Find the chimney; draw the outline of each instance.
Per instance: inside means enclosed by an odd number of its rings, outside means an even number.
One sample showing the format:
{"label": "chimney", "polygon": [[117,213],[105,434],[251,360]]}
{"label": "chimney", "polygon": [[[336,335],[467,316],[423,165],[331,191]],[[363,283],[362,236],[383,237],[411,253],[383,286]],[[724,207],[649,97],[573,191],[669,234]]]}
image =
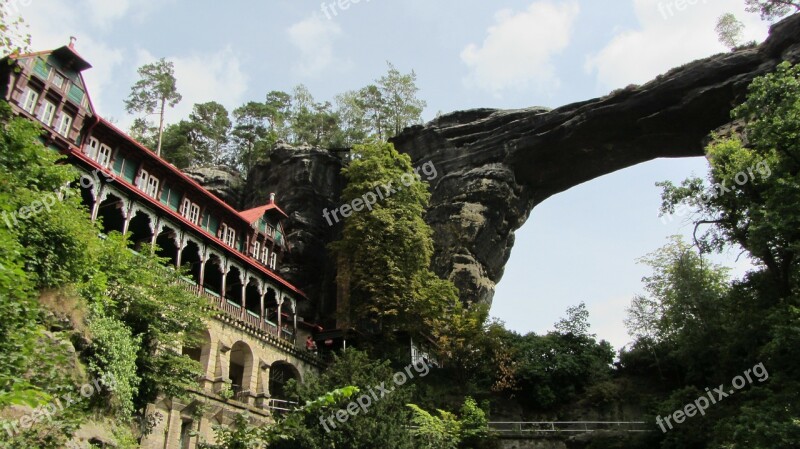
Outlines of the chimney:
{"label": "chimney", "polygon": [[269,198],[269,204],[274,204],[275,202],[275,198],[276,194],[274,193],[270,193]]}
{"label": "chimney", "polygon": [[75,44],[77,40],[77,37],[73,36],[70,36],[70,40],[69,47],[70,49],[74,49],[75,48]]}

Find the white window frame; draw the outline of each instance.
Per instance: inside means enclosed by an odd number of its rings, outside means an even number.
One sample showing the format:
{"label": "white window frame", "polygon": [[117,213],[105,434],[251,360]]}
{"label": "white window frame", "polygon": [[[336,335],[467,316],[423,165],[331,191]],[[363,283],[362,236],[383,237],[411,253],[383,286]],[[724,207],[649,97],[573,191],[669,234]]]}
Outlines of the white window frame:
{"label": "white window frame", "polygon": [[227,224],[222,224],[222,241],[231,247],[234,247],[236,239],[236,232],[233,228],[228,226]]}
{"label": "white window frame", "polygon": [[[63,88],[65,84],[66,78],[56,71],[53,76],[52,83],[55,86],[60,89],[64,89]],[[59,81],[57,83],[57,80],[61,80]]]}
{"label": "white window frame", "polygon": [[254,259],[258,260],[261,250],[261,244],[260,242],[256,240],[253,244],[253,249],[252,254]]}
{"label": "white window frame", "polygon": [[188,219],[189,211],[191,203],[192,204],[190,200],[188,198],[184,198],[182,202],[182,203],[180,211],[181,216]]}
{"label": "white window frame", "polygon": [[275,270],[277,263],[277,253],[273,251],[269,259],[269,267],[273,270]]}
{"label": "white window frame", "polygon": [[112,152],[111,148],[104,144],[100,144],[97,152],[96,157],[93,157],[100,165],[108,169],[111,163],[111,158]]}
{"label": "white window frame", "polygon": [[160,182],[159,179],[152,175],[150,175],[147,180],[147,184],[145,189],[145,193],[149,196],[153,198],[157,198],[159,191],[159,186]]}
{"label": "white window frame", "polygon": [[269,255],[270,253],[268,248],[265,244],[259,259],[264,265],[268,265]]}
{"label": "white window frame", "polygon": [[154,176],[150,175],[146,170],[141,170],[138,179],[137,183],[137,187],[147,195],[153,198],[157,198],[159,183],[159,179]]}
{"label": "white window frame", "polygon": [[200,214],[200,207],[187,198],[185,198],[182,203],[180,211],[180,214],[189,221],[194,224],[199,224]]}
{"label": "white window frame", "polygon": [[86,146],[84,150],[86,155],[95,160],[96,160],[98,155],[98,151],[100,144],[98,140],[94,137],[90,137]]}
{"label": "white window frame", "polygon": [[58,128],[58,133],[65,137],[69,138],[69,132],[72,128],[73,122],[74,120],[72,116],[62,111],[61,117]]}
{"label": "white window frame", "polygon": [[24,110],[33,115],[36,109],[40,93],[31,88],[28,88],[23,105],[22,105]]}
{"label": "white window frame", "polygon": [[40,119],[46,126],[51,127],[54,119],[57,108],[55,104],[48,100],[45,100],[42,106],[41,110]]}

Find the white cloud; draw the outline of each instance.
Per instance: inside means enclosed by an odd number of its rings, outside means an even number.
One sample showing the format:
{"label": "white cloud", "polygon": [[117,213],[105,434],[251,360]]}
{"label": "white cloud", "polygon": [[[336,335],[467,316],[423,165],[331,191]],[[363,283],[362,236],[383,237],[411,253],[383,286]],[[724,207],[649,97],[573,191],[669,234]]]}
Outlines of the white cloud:
{"label": "white cloud", "polygon": [[632,83],[641,84],[672,68],[694,60],[727,50],[718,40],[714,29],[718,17],[727,12],[733,12],[746,26],[744,41],[763,40],[767,32],[767,24],[760,21],[757,15],[749,14],[744,11],[744,3],[740,0],[689,0],[685,1],[669,0],[633,0],[635,11],[641,28],[634,30],[620,30],[605,47],[596,53],[587,57],[585,67],[587,73],[595,73],[599,87],[606,89],[620,88]]}
{"label": "white cloud", "polygon": [[[242,69],[240,58],[229,46],[214,53],[205,53],[186,56],[168,56],[164,58],[174,63],[178,91],[182,96],[182,101],[172,109],[167,109],[166,116],[167,123],[174,123],[189,116],[194,104],[215,101],[220,103],[231,111],[243,103],[247,87],[248,79]],[[135,71],[140,66],[160,59],[145,50],[138,50],[135,66],[131,66],[129,75],[134,82],[138,77]],[[121,121],[121,125],[125,130],[132,122],[133,118],[129,116]]]}
{"label": "white cloud", "polygon": [[298,49],[300,59],[293,67],[294,71],[302,76],[311,77],[316,76],[332,68],[337,61],[334,55],[333,46],[333,41],[342,34],[342,30],[335,21],[323,19],[320,15],[315,14],[290,26],[287,30],[290,42]]}
{"label": "white cloud", "polygon": [[518,13],[505,9],[496,13],[495,18],[496,23],[487,30],[487,36],[481,45],[469,44],[461,53],[461,59],[470,69],[470,73],[465,79],[465,85],[472,87],[478,87],[497,94],[506,89],[520,89],[533,88],[542,91],[558,87],[559,79],[551,59],[569,45],[575,19],[580,11],[578,4],[572,1],[555,4],[549,0],[533,2],[526,10]]}
{"label": "white cloud", "polygon": [[88,15],[93,25],[103,28],[107,28],[111,26],[113,22],[121,19],[131,17],[137,20],[141,20],[151,13],[157,8],[163,4],[165,0],[137,0],[135,3],[130,0],[84,0]]}

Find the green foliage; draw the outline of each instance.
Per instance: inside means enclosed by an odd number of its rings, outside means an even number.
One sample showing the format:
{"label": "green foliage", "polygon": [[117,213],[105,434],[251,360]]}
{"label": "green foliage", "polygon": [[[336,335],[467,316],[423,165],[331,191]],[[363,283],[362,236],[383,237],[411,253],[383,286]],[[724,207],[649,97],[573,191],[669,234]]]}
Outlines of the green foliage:
{"label": "green foliage", "polygon": [[[342,201],[346,204],[364,197],[367,193],[391,184],[397,191],[376,202],[372,209],[355,212],[346,219],[341,239],[331,245],[339,260],[338,282],[342,290],[350,294],[338,300],[349,305],[350,322],[364,329],[378,329],[387,334],[400,330],[415,333],[445,328],[449,316],[460,309],[456,289],[450,281],[438,279],[429,269],[433,249],[432,232],[422,216],[430,196],[425,183],[414,177],[409,155],[399,154],[391,144],[374,143],[355,147],[356,159],[343,171],[348,183],[342,194]],[[401,178],[412,182],[401,185]]]}
{"label": "green foliage", "polygon": [[466,397],[464,403],[460,411],[460,432],[461,446],[470,448],[479,446],[484,443],[489,436],[489,431],[488,420],[483,409],[480,408],[475,400],[471,397]]}
{"label": "green foliage", "polygon": [[[311,408],[296,425],[291,433],[291,443],[275,447],[312,449],[319,448],[344,447],[356,449],[382,447],[388,447],[400,449],[413,447],[410,442],[410,436],[406,427],[409,421],[409,411],[405,406],[410,400],[414,387],[411,382],[394,388],[392,392],[382,397],[378,391],[379,400],[372,403],[367,413],[361,412],[343,424],[333,418],[336,427],[327,432],[321,422],[334,415],[336,411],[347,407],[349,400],[345,396],[337,403],[318,409]],[[308,374],[303,384],[295,384],[287,387],[291,394],[301,403],[313,402],[333,391],[346,387],[356,387],[363,395],[383,382],[388,389],[394,387],[392,376],[395,372],[388,362],[371,360],[366,353],[350,349],[340,355],[336,355],[332,364],[319,375]]]}
{"label": "green foliage", "polygon": [[759,13],[761,14],[762,19],[772,21],[780,18],[788,14],[800,11],[800,2],[793,0],[745,0],[748,12]]}
{"label": "green foliage", "polygon": [[[208,317],[203,299],[184,290],[178,282],[179,274],[163,267],[162,261],[152,256],[137,254],[129,250],[126,239],[116,234],[100,240],[97,227],[91,221],[76,192],[68,185],[77,179],[76,169],[60,162],[59,154],[43,146],[39,138],[40,129],[30,121],[11,117],[9,106],[3,102],[0,109],[0,214],[5,213],[0,228],[0,330],[0,407],[12,404],[40,405],[59,394],[74,391],[75,385],[88,381],[82,371],[84,362],[94,376],[109,374],[118,382],[114,391],[63,412],[50,426],[36,426],[23,436],[41,447],[63,447],[72,430],[93,411],[103,410],[122,423],[128,422],[132,411],[161,393],[171,396],[185,395],[187,386],[196,385],[197,363],[178,353],[172,345],[191,344]],[[77,310],[89,307],[66,321],[75,328],[73,337],[80,351],[77,358],[66,334],[48,330],[51,326],[64,327],[65,319],[51,317],[58,312],[39,305],[38,297],[72,297]],[[80,317],[90,315],[87,329]],[[54,306],[42,298],[42,305]]]}
{"label": "green foliage", "polygon": [[23,19],[17,15],[19,12],[19,5],[18,1],[12,0],[0,0],[0,54],[4,55],[15,54],[19,55],[29,52],[31,40],[31,36],[21,29],[25,27]]}
{"label": "green foliage", "polygon": [[176,397],[185,396],[187,386],[194,386],[199,372],[198,364],[177,352],[176,348],[184,345],[191,346],[196,343],[196,338],[205,328],[204,320],[210,316],[203,299],[185,290],[179,280],[179,273],[165,268],[161,260],[153,256],[137,254],[129,250],[127,239],[113,232],[104,242],[97,255],[97,266],[102,268],[82,288],[82,293],[89,298],[100,314],[112,317],[124,323],[131,331],[134,338],[141,341],[137,358],[137,373],[141,379],[136,405],[140,407],[160,394]]}
{"label": "green foliage", "polygon": [[407,405],[413,411],[412,424],[414,427],[412,433],[414,437],[415,447],[419,449],[455,449],[458,447],[461,425],[456,416],[453,414],[443,410],[437,410],[438,416],[435,416],[413,404]]}
{"label": "green foliage", "polygon": [[92,335],[92,354],[88,366],[96,379],[113,379],[113,388],[107,389],[110,397],[107,405],[111,412],[123,420],[129,420],[134,410],[134,399],[137,395],[140,379],[137,374],[136,360],[139,347],[141,343],[140,338],[134,337],[130,329],[123,323],[113,318],[101,316],[90,320],[89,329]]}
{"label": "green foliage", "polygon": [[800,388],[796,379],[800,378],[800,307],[798,261],[800,245],[800,215],[797,210],[800,194],[800,68],[784,63],[773,73],[756,79],[750,86],[747,100],[731,114],[744,126],[740,134],[726,137],[716,136],[707,149],[710,166],[709,183],[697,178],[687,179],[678,186],[663,182],[662,211],[671,214],[679,204],[695,208],[695,226],[707,226],[706,232],[694,241],[702,252],[739,246],[756,262],[756,267],[742,279],[728,282],[725,270],[712,265],[678,240],[646,259],[655,272],[644,280],[649,295],[636,298],[629,322],[638,341],[630,352],[620,355],[623,371],[657,378],[664,394],[656,399],[655,412],[665,416],[719,384],[729,385],[733,377],[752,365],[763,364],[770,376],[713,405],[704,418],[692,418],[661,438],[660,447],[789,448],[797,447]]}
{"label": "green foliage", "polygon": [[733,13],[726,13],[719,17],[716,27],[719,41],[728,48],[733,49],[740,45],[741,37],[745,25],[737,19]]}
{"label": "green foliage", "polygon": [[177,90],[177,82],[174,75],[174,64],[163,58],[155,62],[141,66],[138,70],[140,78],[132,87],[129,95],[125,102],[125,107],[128,113],[142,113],[146,115],[159,113],[159,122],[156,147],[157,154],[161,155],[162,138],[166,106],[173,107],[183,99]]}

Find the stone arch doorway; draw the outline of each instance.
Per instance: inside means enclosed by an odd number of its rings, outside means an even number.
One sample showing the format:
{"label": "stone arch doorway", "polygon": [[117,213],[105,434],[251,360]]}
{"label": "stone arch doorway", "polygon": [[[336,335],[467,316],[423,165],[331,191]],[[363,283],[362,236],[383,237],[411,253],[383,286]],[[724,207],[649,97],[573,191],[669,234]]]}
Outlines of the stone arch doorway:
{"label": "stone arch doorway", "polygon": [[239,341],[233,345],[230,352],[229,373],[229,378],[234,397],[240,400],[251,392],[253,366],[254,358],[252,350],[246,343]]}
{"label": "stone arch doorway", "polygon": [[287,382],[293,379],[298,382],[302,380],[298,369],[293,365],[284,361],[280,361],[273,363],[270,369],[269,388],[272,399],[287,400],[288,398],[285,388]]}

